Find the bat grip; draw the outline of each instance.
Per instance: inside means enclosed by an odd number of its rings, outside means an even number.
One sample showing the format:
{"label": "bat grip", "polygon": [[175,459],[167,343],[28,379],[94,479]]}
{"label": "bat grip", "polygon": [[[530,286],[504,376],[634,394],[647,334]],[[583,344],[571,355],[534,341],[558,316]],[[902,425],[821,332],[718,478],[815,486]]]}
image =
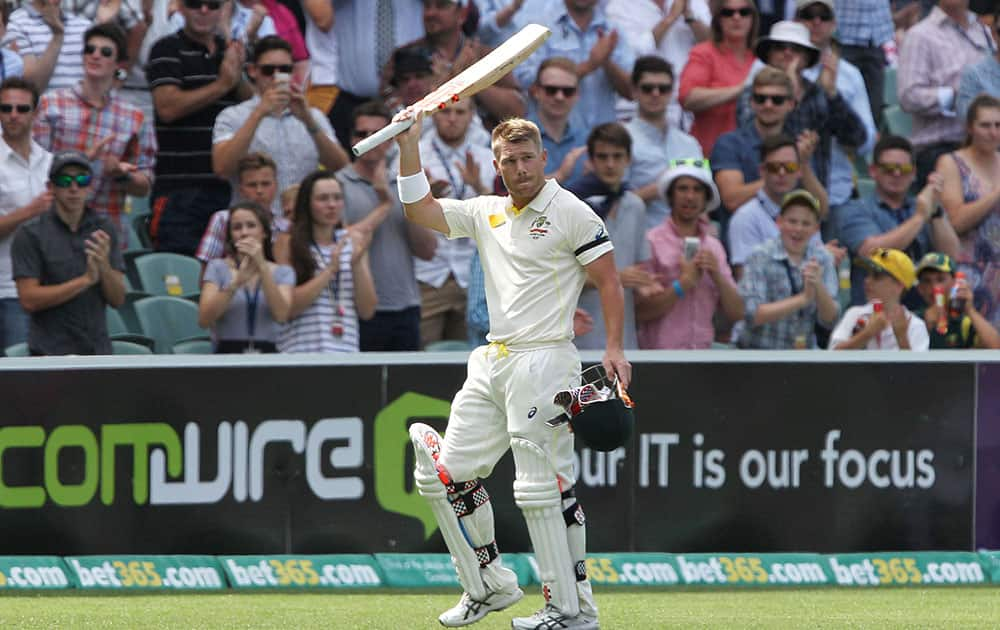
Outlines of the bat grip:
{"label": "bat grip", "polygon": [[410,128],[413,124],[413,119],[408,119],[389,124],[373,134],[362,140],[353,146],[352,150],[355,156],[360,156],[382,143],[393,138],[404,131]]}

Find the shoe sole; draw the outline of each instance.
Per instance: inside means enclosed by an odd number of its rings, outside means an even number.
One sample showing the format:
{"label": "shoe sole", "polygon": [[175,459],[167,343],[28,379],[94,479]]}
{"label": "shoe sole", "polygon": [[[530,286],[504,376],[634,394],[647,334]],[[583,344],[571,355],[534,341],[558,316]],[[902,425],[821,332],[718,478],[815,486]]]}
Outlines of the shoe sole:
{"label": "shoe sole", "polygon": [[510,594],[507,599],[502,600],[491,606],[485,606],[480,610],[483,614],[458,623],[448,624],[439,617],[438,622],[445,627],[463,627],[477,622],[486,617],[489,613],[503,610],[519,602],[524,596],[523,590],[518,588]]}

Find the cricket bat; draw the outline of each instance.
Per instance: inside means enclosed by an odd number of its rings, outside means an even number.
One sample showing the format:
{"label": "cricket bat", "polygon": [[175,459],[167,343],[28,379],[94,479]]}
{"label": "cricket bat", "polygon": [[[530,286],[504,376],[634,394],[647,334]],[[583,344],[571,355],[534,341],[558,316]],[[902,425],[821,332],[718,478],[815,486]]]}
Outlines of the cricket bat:
{"label": "cricket bat", "polygon": [[[548,28],[537,24],[529,24],[481,59],[412,105],[416,110],[430,114],[464,98],[472,96],[494,84],[535,51],[551,34]],[[412,119],[389,124],[370,136],[355,144],[352,148],[354,155],[359,156],[408,129],[414,123]]]}

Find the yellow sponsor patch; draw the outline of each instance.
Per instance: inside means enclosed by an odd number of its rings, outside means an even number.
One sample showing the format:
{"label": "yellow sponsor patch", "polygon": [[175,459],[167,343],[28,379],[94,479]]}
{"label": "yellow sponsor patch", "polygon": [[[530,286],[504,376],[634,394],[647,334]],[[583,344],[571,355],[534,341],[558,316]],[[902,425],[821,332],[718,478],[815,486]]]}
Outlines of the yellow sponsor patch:
{"label": "yellow sponsor patch", "polygon": [[506,222],[506,216],[497,214],[499,215],[489,215],[489,223],[492,229],[502,225]]}

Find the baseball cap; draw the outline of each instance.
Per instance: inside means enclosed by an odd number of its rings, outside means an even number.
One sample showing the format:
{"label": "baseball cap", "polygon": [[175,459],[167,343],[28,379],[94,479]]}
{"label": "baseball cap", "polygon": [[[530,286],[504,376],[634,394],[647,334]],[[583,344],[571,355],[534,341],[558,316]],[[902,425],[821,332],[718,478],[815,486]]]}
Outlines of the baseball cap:
{"label": "baseball cap", "polygon": [[945,254],[937,252],[930,252],[922,257],[916,269],[916,275],[919,276],[922,271],[929,269],[937,270],[947,273],[954,273],[955,269],[953,261],[951,257]]}
{"label": "baseball cap", "polygon": [[817,219],[821,220],[820,211],[820,203],[818,199],[809,192],[803,189],[797,189],[788,193],[783,197],[780,208],[782,212],[789,206],[798,203],[804,203],[811,208]]}
{"label": "baseball cap", "polygon": [[50,179],[60,172],[60,171],[69,166],[78,166],[84,168],[90,173],[93,171],[90,160],[86,155],[79,151],[75,150],[65,150],[56,153],[53,157],[48,174]]}
{"label": "baseball cap", "polygon": [[426,47],[419,45],[410,45],[396,50],[393,54],[393,76],[390,81],[395,85],[399,76],[409,74],[419,74],[428,75],[432,73],[432,60],[431,53]]}
{"label": "baseball cap", "polygon": [[835,16],[835,8],[832,0],[796,0],[795,5],[796,14],[809,6],[816,4],[820,4],[826,6]]}
{"label": "baseball cap", "polygon": [[877,248],[869,257],[856,259],[855,264],[871,271],[888,274],[904,285],[907,289],[913,286],[916,276],[913,263],[907,254],[897,249]]}

